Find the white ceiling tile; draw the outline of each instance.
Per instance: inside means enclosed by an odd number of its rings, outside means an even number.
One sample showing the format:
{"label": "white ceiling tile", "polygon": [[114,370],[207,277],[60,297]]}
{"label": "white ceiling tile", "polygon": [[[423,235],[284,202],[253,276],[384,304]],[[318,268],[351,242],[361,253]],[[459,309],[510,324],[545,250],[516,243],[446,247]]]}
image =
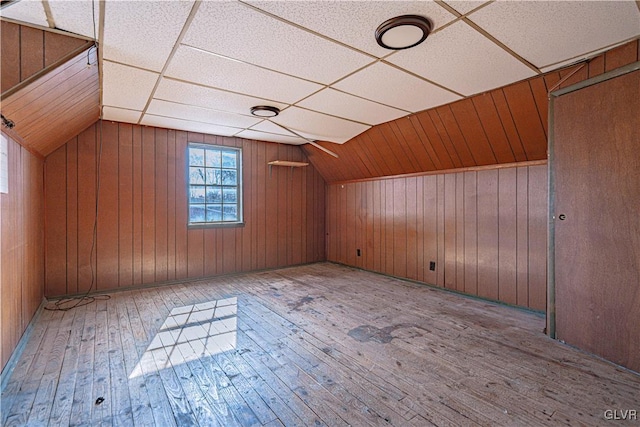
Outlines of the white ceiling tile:
{"label": "white ceiling tile", "polygon": [[180,46],[165,74],[166,76],[253,96],[285,103],[292,103],[305,97],[323,87],[317,84],[237,61],[225,58],[186,46]]}
{"label": "white ceiling tile", "polygon": [[305,137],[316,140],[328,141],[338,143],[343,143],[371,127],[342,119],[333,117],[323,114],[295,107],[290,107],[271,120]]}
{"label": "white ceiling tile", "polygon": [[338,89],[391,106],[405,110],[415,112],[430,108],[460,99],[461,97],[430,83],[383,63],[377,63],[333,85]]}
{"label": "white ceiling tile", "polygon": [[48,24],[42,1],[18,1],[10,4],[2,8],[1,15],[3,17],[9,18],[27,23],[38,25],[44,27],[48,27]]}
{"label": "white ceiling tile", "polygon": [[[91,0],[76,0],[72,1],[64,0],[48,0],[56,27],[72,33],[78,34],[94,39],[98,39],[99,5]],[[95,38],[94,31],[92,13],[95,13]]]}
{"label": "white ceiling tile", "polygon": [[103,105],[105,105],[135,110],[143,110],[149,98],[158,78],[159,74],[130,67],[114,63],[107,61],[103,61]]}
{"label": "white ceiling tile", "polygon": [[389,19],[397,16],[409,14],[425,16],[431,20],[435,29],[453,20],[455,16],[434,2],[430,1],[256,1],[250,0],[250,4],[323,35],[379,57],[388,55],[391,51],[378,45],[374,36],[376,28],[382,23]]}
{"label": "white ceiling tile", "polygon": [[429,37],[420,49],[409,49],[401,51],[389,58],[390,62],[464,95],[470,95],[482,92],[533,76],[535,72],[464,22],[458,22]]}
{"label": "white ceiling tile", "polygon": [[176,1],[107,1],[105,8],[105,23],[103,49],[104,58],[156,71],[161,71],[165,64],[167,59],[173,48],[193,5],[193,1],[174,0]]}
{"label": "white ceiling tile", "polygon": [[279,135],[251,130],[244,130],[239,133],[235,136],[242,138],[263,141],[281,143],[295,145],[300,145],[305,144],[308,142],[302,138]]}
{"label": "white ceiling tile", "polygon": [[461,14],[465,14],[475,9],[488,1],[458,0],[445,0],[444,2],[452,7]]}
{"label": "white ceiling tile", "polygon": [[137,123],[140,118],[142,112],[140,111],[118,108],[107,106],[103,106],[103,119],[121,122],[130,123]]}
{"label": "white ceiling tile", "polygon": [[202,4],[182,43],[216,53],[317,82],[330,83],[347,74],[371,62],[372,58],[264,14],[238,2],[209,1]]}
{"label": "white ceiling tile", "polygon": [[281,135],[292,137],[296,137],[297,136],[284,128],[268,120],[264,120],[253,126],[252,126],[250,130],[255,130],[263,132]]}
{"label": "white ceiling tile", "polygon": [[146,114],[176,118],[201,122],[241,128],[249,127],[257,123],[262,119],[250,116],[218,111],[200,107],[154,99],[150,104]]}
{"label": "white ceiling tile", "polygon": [[357,121],[371,125],[382,123],[402,117],[408,114],[408,112],[400,110],[377,103],[329,88],[327,88],[296,104],[296,105],[320,112]]}
{"label": "white ceiling tile", "polygon": [[283,109],[287,106],[287,104],[268,101],[264,99],[237,94],[165,78],[163,78],[158,87],[155,94],[155,98],[157,99],[192,105],[216,110],[242,114],[250,114],[251,106],[268,104]]}
{"label": "white ceiling tile", "polygon": [[640,35],[640,10],[634,1],[546,1],[544,2],[496,2],[470,15],[472,20],[514,51],[537,66],[541,67],[558,62],[626,40]]}
{"label": "white ceiling tile", "polygon": [[145,114],[140,124],[151,126],[195,132],[224,136],[233,136],[242,129],[236,128],[211,124],[193,121],[157,116],[148,114]]}

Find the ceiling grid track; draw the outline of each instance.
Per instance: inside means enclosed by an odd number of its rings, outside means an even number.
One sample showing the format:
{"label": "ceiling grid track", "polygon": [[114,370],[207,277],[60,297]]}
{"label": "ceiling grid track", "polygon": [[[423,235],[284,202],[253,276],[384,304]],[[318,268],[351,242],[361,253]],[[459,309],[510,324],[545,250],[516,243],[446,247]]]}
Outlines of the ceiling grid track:
{"label": "ceiling grid track", "polygon": [[[452,109],[466,140],[475,127],[465,123],[469,99],[477,110],[488,103],[483,97],[500,95],[493,90],[502,88],[510,102],[497,99],[497,113],[478,111],[485,135],[494,130],[497,114],[502,121],[505,108],[512,108],[515,119],[526,122],[522,115],[530,110],[517,95],[524,82],[561,69],[564,76],[593,56],[640,39],[640,0],[597,2],[550,2],[538,8],[535,2],[507,2],[492,0],[473,2],[441,0],[428,1],[332,2],[313,0],[303,2],[257,0],[160,2],[156,3],[109,0],[76,0],[73,7],[59,0],[2,1],[2,20],[97,41],[99,69],[101,113],[105,119],[189,131],[291,144],[319,141],[326,147],[351,141],[376,126],[387,131],[390,125],[399,140],[408,128],[396,120],[407,117],[415,127],[419,120],[434,120],[448,150],[456,150],[460,132],[447,128]],[[401,25],[413,25],[428,37],[412,44],[394,46],[381,39],[396,30],[398,17]],[[249,115],[250,107],[258,105],[277,107],[281,115],[270,120]],[[382,131],[373,131],[357,141],[376,141]],[[90,16],[87,9],[96,8],[94,29],[99,35],[92,34]],[[622,48],[624,56],[633,54],[633,48]],[[540,82],[530,83],[536,91]],[[502,155],[499,147],[493,155]],[[420,26],[420,19],[430,21]]]}
{"label": "ceiling grid track", "polygon": [[141,120],[143,119],[150,104],[154,97],[158,87],[170,63],[179,47],[195,16],[201,4],[201,0],[196,0],[193,5],[182,29],[163,67],[151,92],[137,124],[141,124]]}

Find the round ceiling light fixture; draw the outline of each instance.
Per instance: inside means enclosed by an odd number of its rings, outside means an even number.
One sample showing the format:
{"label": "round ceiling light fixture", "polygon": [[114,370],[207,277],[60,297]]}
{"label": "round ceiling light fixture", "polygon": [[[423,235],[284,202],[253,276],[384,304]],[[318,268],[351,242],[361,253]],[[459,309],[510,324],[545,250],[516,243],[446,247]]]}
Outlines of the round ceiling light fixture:
{"label": "round ceiling light fixture", "polygon": [[427,37],[432,29],[432,25],[428,18],[417,15],[404,15],[392,18],[384,22],[376,29],[375,36],[377,43],[386,49],[399,50],[410,48],[422,43]]}
{"label": "round ceiling light fixture", "polygon": [[251,114],[258,117],[267,118],[276,117],[280,113],[280,109],[276,107],[272,106],[262,105],[251,107]]}

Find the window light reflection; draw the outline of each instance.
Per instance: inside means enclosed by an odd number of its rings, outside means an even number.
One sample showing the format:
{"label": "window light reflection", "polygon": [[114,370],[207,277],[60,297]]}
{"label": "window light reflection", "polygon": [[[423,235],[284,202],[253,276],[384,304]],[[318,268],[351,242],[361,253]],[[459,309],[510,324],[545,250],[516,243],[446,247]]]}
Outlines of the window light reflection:
{"label": "window light reflection", "polygon": [[130,379],[201,358],[236,349],[237,331],[237,297],[231,297],[172,309],[170,313],[149,345],[130,375]]}

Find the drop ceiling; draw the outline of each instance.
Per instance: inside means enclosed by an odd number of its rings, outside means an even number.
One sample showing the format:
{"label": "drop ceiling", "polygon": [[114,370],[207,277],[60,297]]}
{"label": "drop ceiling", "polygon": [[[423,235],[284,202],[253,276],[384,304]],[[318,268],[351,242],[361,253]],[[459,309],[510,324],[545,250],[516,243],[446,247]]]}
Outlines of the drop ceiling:
{"label": "drop ceiling", "polygon": [[[157,1],[25,0],[2,6],[2,18],[55,29],[99,40],[103,119],[291,144],[305,144],[305,138],[342,144],[375,125],[468,97],[574,63],[640,36],[640,2],[629,1],[351,1]],[[409,50],[391,51],[380,47],[373,38],[376,27],[386,19],[403,14],[420,14],[432,20],[434,31],[423,44]],[[283,111],[271,121],[251,116],[249,110],[254,105],[275,105]]]}

